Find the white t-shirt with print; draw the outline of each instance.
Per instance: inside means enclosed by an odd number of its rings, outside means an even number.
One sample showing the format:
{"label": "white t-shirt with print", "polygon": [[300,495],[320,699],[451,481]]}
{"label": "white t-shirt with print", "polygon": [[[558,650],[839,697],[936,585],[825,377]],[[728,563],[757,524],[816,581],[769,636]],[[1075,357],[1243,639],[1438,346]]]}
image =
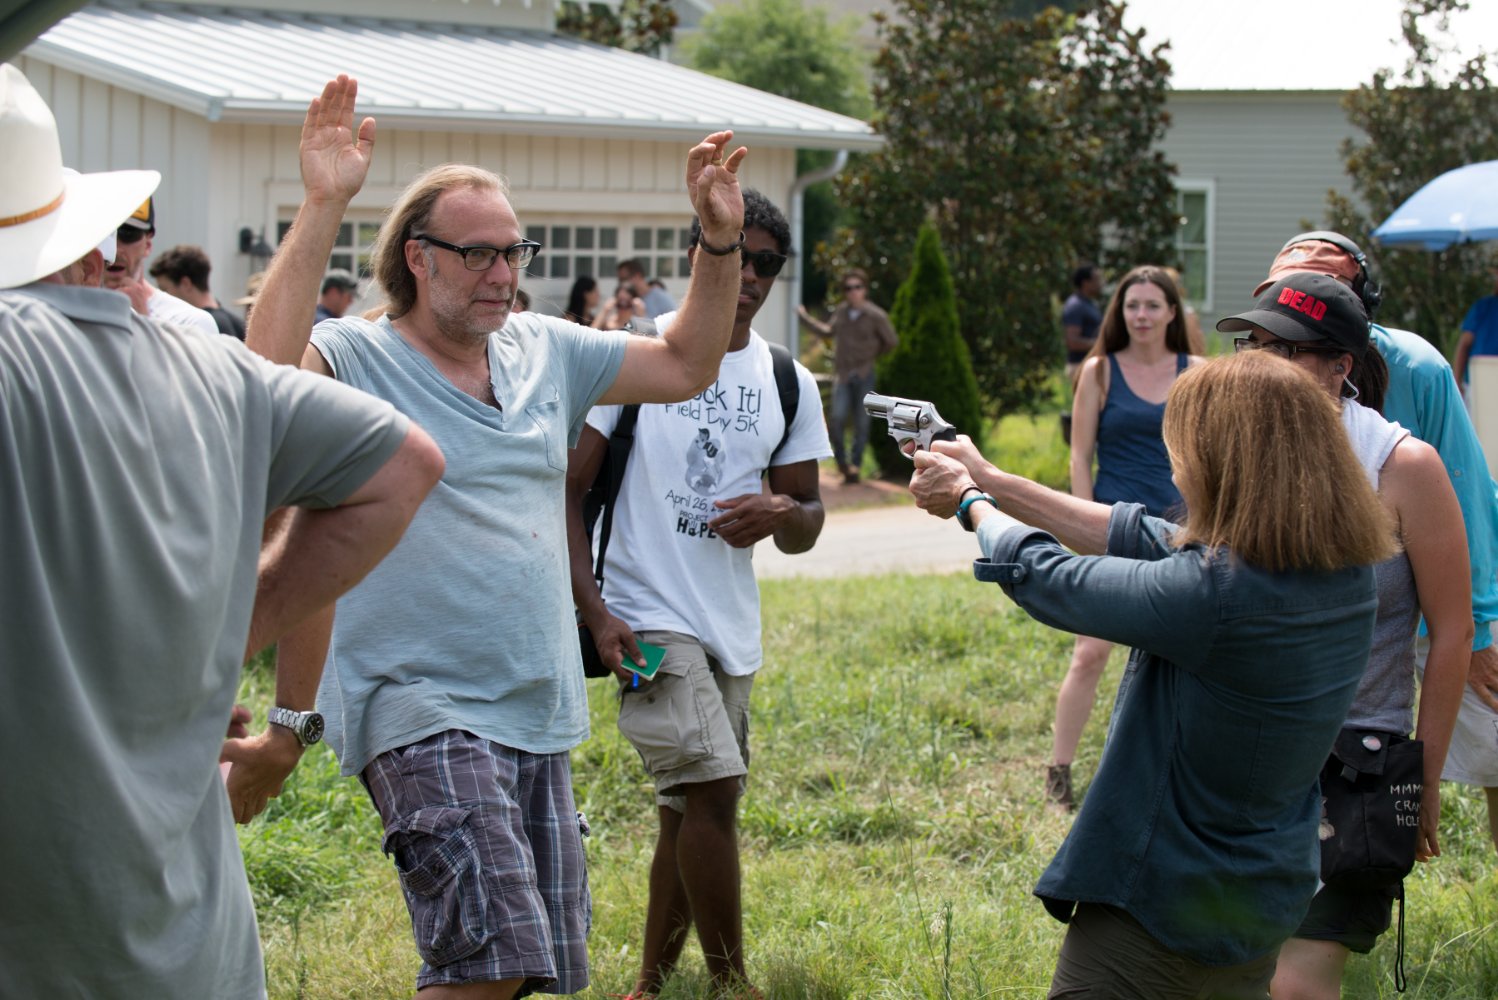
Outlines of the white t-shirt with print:
{"label": "white t-shirt with print", "polygon": [[[724,357],[717,380],[708,389],[682,404],[642,404],[614,516],[605,569],[604,596],[610,611],[637,631],[668,630],[695,636],[730,675],[752,674],[762,663],[759,596],[752,565],[752,549],[732,548],[706,525],[722,512],[713,502],[761,492],[761,478],[785,429],[768,343],[752,331],[749,345]],[[815,380],[803,366],[795,364],[800,391],[791,433],[773,463],[778,466],[829,457],[832,453]],[[621,406],[599,406],[590,411],[587,423],[608,438],[619,419]],[[676,316],[673,312],[656,321],[664,330]]]}

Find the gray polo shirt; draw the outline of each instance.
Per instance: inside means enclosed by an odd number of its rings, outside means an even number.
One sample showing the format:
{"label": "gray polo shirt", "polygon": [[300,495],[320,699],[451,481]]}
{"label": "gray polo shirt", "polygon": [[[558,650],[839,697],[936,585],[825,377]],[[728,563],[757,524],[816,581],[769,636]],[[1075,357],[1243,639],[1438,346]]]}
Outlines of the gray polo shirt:
{"label": "gray polo shirt", "polygon": [[0,994],[19,996],[238,998],[265,995],[254,913],[217,760],[238,681],[253,603],[263,520],[275,506],[335,506],[366,481],[400,445],[409,424],[392,407],[325,378],[269,364],[234,340],[156,323],[133,313],[124,294],[97,289],[37,284],[0,293],[0,644],[0,726],[6,757],[0,776],[0,970]]}

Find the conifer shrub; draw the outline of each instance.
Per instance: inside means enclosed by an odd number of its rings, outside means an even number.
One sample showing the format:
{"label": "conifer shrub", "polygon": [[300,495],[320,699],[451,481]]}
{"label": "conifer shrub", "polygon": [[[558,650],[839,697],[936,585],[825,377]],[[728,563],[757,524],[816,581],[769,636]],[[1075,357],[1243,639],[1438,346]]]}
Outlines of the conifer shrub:
{"label": "conifer shrub", "polygon": [[[961,334],[953,279],[936,230],[929,222],[922,226],[917,237],[908,275],[897,291],[889,317],[900,339],[896,349],[878,360],[876,390],[883,394],[932,401],[944,419],[980,443],[983,439],[981,407],[969,352]],[[883,478],[901,480],[909,477],[912,463],[899,451],[882,422],[875,419],[870,434],[872,448]]]}

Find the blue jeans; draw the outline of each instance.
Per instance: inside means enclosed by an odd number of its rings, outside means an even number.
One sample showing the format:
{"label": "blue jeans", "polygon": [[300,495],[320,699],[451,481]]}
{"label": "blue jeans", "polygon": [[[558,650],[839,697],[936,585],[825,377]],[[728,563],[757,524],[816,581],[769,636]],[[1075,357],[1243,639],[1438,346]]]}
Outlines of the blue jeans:
{"label": "blue jeans", "polygon": [[[856,471],[861,467],[862,457],[868,438],[870,418],[863,404],[865,395],[874,390],[874,375],[872,371],[867,375],[852,375],[838,378],[834,383],[831,397],[829,428],[835,458],[840,468],[849,466]],[[853,442],[849,461],[845,462],[844,433],[850,410],[853,416]]]}

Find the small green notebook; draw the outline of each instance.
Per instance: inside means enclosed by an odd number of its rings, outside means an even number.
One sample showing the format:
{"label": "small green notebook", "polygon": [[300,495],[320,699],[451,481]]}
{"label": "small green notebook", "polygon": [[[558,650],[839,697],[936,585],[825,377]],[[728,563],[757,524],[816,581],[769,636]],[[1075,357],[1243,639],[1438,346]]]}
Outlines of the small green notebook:
{"label": "small green notebook", "polygon": [[664,648],[641,641],[637,643],[645,661],[643,666],[639,666],[632,662],[627,653],[622,659],[622,665],[629,670],[648,680],[655,675],[665,655]]}

